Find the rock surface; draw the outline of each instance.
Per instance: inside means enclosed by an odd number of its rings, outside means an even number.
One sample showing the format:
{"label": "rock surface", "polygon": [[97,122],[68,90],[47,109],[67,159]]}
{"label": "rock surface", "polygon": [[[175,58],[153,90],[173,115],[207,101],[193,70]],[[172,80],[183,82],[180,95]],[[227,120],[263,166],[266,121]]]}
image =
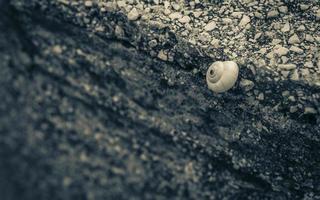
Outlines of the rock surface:
{"label": "rock surface", "polygon": [[[6,199],[202,199],[320,199],[320,136],[319,39],[319,4],[315,1],[273,1],[264,4],[250,0],[243,3],[221,3],[217,1],[188,1],[184,3],[169,1],[87,1],[51,0],[13,0],[0,2],[0,134],[0,191]],[[238,84],[227,93],[216,95],[206,88],[205,77],[206,69],[213,60],[236,60],[241,68]],[[212,40],[218,47],[211,47]]]}

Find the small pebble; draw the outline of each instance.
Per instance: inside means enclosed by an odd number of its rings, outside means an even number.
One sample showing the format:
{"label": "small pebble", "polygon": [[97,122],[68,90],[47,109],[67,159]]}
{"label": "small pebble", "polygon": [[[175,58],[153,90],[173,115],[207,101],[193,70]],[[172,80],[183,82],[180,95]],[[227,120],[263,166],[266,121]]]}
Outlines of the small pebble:
{"label": "small pebble", "polygon": [[185,16],[181,18],[180,17],[179,22],[183,24],[188,23],[190,22],[191,18],[189,16]]}
{"label": "small pebble", "polygon": [[128,14],[128,18],[130,21],[134,21],[138,19],[140,15],[136,8],[133,8]]}
{"label": "small pebble", "polygon": [[281,46],[279,47],[274,49],[274,53],[280,56],[283,56],[288,54],[289,50],[289,49],[286,48]]}
{"label": "small pebble", "polygon": [[268,12],[267,17],[268,18],[273,18],[278,16],[279,14],[280,13],[276,10],[272,10]]}
{"label": "small pebble", "polygon": [[174,12],[176,13],[171,13],[169,16],[170,19],[175,20],[173,19],[178,19],[182,18],[182,15],[178,12]]}
{"label": "small pebble", "polygon": [[304,112],[304,114],[317,114],[317,110],[315,108],[311,107],[305,107]]}
{"label": "small pebble", "polygon": [[250,80],[246,79],[242,79],[240,82],[240,87],[246,91],[246,92],[251,90],[254,86],[254,82]]}
{"label": "small pebble", "polygon": [[216,22],[212,21],[213,22],[210,22],[204,27],[205,31],[211,31],[216,28]]}
{"label": "small pebble", "polygon": [[286,22],[281,30],[283,32],[289,32],[290,30],[290,25],[288,21],[287,24]]}
{"label": "small pebble", "polygon": [[304,50],[298,47],[294,46],[293,45],[290,49],[290,51],[300,54],[301,54],[305,51]]}
{"label": "small pebble", "polygon": [[291,44],[296,44],[300,43],[300,40],[297,34],[293,34],[295,35],[292,35],[289,39],[288,43]]}
{"label": "small pebble", "polygon": [[91,8],[93,6],[93,2],[91,1],[85,1],[84,5],[86,6],[84,7]]}
{"label": "small pebble", "polygon": [[244,27],[249,23],[250,23],[251,20],[249,16],[245,15],[244,15],[241,20],[239,24],[240,27]]}
{"label": "small pebble", "polygon": [[279,64],[278,67],[279,68],[282,70],[292,70],[297,68],[298,67],[294,64]]}
{"label": "small pebble", "polygon": [[280,12],[286,14],[288,11],[288,7],[286,6],[280,6],[279,9]]}

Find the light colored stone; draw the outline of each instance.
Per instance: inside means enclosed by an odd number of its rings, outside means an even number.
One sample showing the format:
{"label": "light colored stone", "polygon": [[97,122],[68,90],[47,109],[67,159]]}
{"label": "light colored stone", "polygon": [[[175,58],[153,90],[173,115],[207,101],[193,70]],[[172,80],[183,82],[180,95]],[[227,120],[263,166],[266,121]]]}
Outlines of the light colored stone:
{"label": "light colored stone", "polygon": [[297,31],[305,31],[306,29],[306,27],[304,25],[300,25],[297,29]]}
{"label": "light colored stone", "polygon": [[295,102],[296,101],[295,97],[291,95],[291,96],[288,97],[288,98],[291,102]]}
{"label": "light colored stone", "polygon": [[267,48],[261,48],[258,52],[258,53],[263,54],[265,54],[267,52]]}
{"label": "light colored stone", "polygon": [[213,38],[210,43],[212,45],[214,46],[212,47],[219,48],[220,44],[220,40],[219,40],[215,38]]}
{"label": "light colored stone", "polygon": [[276,10],[272,10],[267,13],[267,18],[273,18],[278,16],[279,14],[280,13]]}
{"label": "light colored stone", "polygon": [[182,14],[178,12],[173,12],[175,13],[171,13],[169,16],[170,19],[175,20],[173,19],[178,19],[182,18]]}
{"label": "light colored stone", "polygon": [[262,33],[260,32],[256,34],[255,33],[254,40],[260,39],[259,38],[261,37]]}
{"label": "light colored stone", "polygon": [[281,71],[282,76],[287,79],[287,77],[288,77],[290,72],[288,71]]}
{"label": "light colored stone", "polygon": [[288,10],[287,6],[280,6],[279,9],[280,12],[285,14],[289,11]]}
{"label": "light colored stone", "polygon": [[298,47],[294,46],[293,45],[290,49],[290,51],[300,54],[301,54],[305,51],[304,50]]}
{"label": "light colored stone", "polygon": [[194,12],[193,13],[193,14],[195,18],[198,18],[204,13],[200,11],[196,11]]}
{"label": "light colored stone", "polygon": [[308,34],[306,34],[305,39],[306,41],[310,42],[314,42],[314,37],[312,35]]}
{"label": "light colored stone", "polygon": [[304,10],[308,10],[310,6],[305,4],[301,4],[300,6],[301,10],[306,11]]}
{"label": "light colored stone", "polygon": [[165,15],[167,16],[171,14],[171,11],[169,9],[165,9],[164,12]]}
{"label": "light colored stone", "polygon": [[311,107],[305,107],[304,110],[304,114],[317,114],[317,110],[315,108]]}
{"label": "light colored stone", "polygon": [[259,12],[254,12],[254,16],[260,19],[263,19],[264,16]]}
{"label": "light colored stone", "polygon": [[244,15],[241,20],[239,24],[240,27],[244,27],[249,23],[250,23],[251,20],[249,16],[245,15]]}
{"label": "light colored stone", "polygon": [[266,65],[266,63],[264,59],[259,59],[256,64],[257,67],[262,68],[260,67],[265,67]]}
{"label": "light colored stone", "polygon": [[233,17],[239,19],[242,17],[243,12],[234,12],[230,15]]}
{"label": "light colored stone", "polygon": [[191,18],[188,16],[183,16],[183,17],[179,19],[179,22],[183,24],[188,23],[190,22]]}
{"label": "light colored stone", "polygon": [[212,21],[208,23],[204,28],[206,31],[211,31],[216,28],[216,22]]}
{"label": "light colored stone", "polygon": [[310,76],[310,72],[309,69],[305,68],[304,68],[300,70],[301,72],[302,77],[306,78]]}
{"label": "light colored stone", "polygon": [[314,68],[314,66],[312,62],[310,60],[308,63],[307,61],[304,65],[305,67],[310,68]]}
{"label": "light colored stone", "polygon": [[280,46],[279,47],[275,47],[274,50],[274,54],[276,54],[280,56],[283,56],[288,54],[289,51],[290,50],[284,47]]}
{"label": "light colored stone", "polygon": [[281,43],[283,41],[279,39],[273,39],[272,41],[272,45],[276,45]]}
{"label": "light colored stone", "polygon": [[162,50],[160,51],[159,52],[157,57],[162,60],[165,61],[169,60],[168,59],[168,57],[166,53]]}
{"label": "light colored stone", "polygon": [[279,64],[278,67],[279,69],[284,70],[292,70],[297,68],[298,67],[294,64]]}
{"label": "light colored stone", "polygon": [[286,90],[282,92],[282,96],[284,97],[288,97],[290,95],[290,91]]}
{"label": "light colored stone", "polygon": [[128,14],[128,18],[130,21],[134,21],[138,19],[140,16],[140,15],[137,9],[135,8],[133,8]]}
{"label": "light colored stone", "polygon": [[289,39],[288,43],[291,44],[296,44],[300,43],[300,40],[297,34],[293,34],[295,35],[292,35]]}
{"label": "light colored stone", "polygon": [[93,6],[93,2],[91,1],[85,1],[84,5],[85,3],[85,7],[90,8]]}
{"label": "light colored stone", "polygon": [[257,99],[261,101],[264,100],[264,95],[265,94],[261,93],[257,96]]}
{"label": "light colored stone", "polygon": [[281,56],[282,63],[284,64],[288,62],[289,58],[285,56]]}
{"label": "light colored stone", "polygon": [[266,54],[266,57],[269,59],[273,59],[275,54],[274,52],[268,52],[270,53]]}
{"label": "light colored stone", "polygon": [[117,4],[119,8],[127,7],[126,6],[126,1],[122,0],[121,1],[117,1]]}
{"label": "light colored stone", "polygon": [[317,19],[320,19],[320,7],[316,12],[315,14]]}
{"label": "light colored stone", "polygon": [[229,18],[223,18],[222,20],[222,24],[227,25],[232,24],[233,20]]}
{"label": "light colored stone", "polygon": [[56,45],[52,48],[52,52],[56,54],[61,54],[63,51],[61,46],[60,45]]}
{"label": "light colored stone", "polygon": [[181,9],[180,5],[176,3],[173,3],[171,4],[174,10],[179,11]]}
{"label": "light colored stone", "polygon": [[281,30],[283,32],[289,32],[290,30],[290,23],[288,22],[286,22]]}

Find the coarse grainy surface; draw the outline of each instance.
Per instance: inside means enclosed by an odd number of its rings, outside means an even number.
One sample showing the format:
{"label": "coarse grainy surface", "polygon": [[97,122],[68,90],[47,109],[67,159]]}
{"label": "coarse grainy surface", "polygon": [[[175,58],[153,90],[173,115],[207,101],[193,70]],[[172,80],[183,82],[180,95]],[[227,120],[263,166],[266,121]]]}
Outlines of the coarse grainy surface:
{"label": "coarse grainy surface", "polygon": [[[13,0],[0,2],[0,196],[1,200],[40,199],[222,199],[320,199],[320,147],[319,28],[319,5],[318,1],[216,1],[79,1],[57,0]],[[222,94],[214,94],[207,87],[205,77],[206,71],[211,62],[217,60],[235,60],[240,67],[239,80],[231,90]]]}

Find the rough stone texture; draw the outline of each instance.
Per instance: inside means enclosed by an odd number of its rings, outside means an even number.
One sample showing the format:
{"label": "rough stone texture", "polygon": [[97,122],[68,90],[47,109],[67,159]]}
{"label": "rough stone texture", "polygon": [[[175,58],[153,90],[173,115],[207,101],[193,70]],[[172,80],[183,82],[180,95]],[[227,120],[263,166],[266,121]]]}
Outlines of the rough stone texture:
{"label": "rough stone texture", "polygon": [[[189,7],[182,3],[170,4],[160,1],[132,1],[140,18],[135,16],[130,22],[126,15],[134,8],[127,6],[129,1],[101,1],[33,0],[0,1],[0,98],[0,187],[5,199],[221,199],[320,199],[320,129],[319,106],[320,90],[317,84],[305,77],[318,77],[316,67],[319,57],[311,56],[311,65],[307,59],[309,54],[295,55],[289,58],[278,58],[268,53],[277,45],[292,49],[283,41],[272,41],[272,33],[255,36],[249,26],[244,38],[251,34],[258,42],[251,48],[243,48],[234,59],[240,64],[240,79],[235,87],[227,93],[217,95],[207,90],[204,76],[209,63],[217,59],[231,59],[230,53],[238,53],[224,41],[219,49],[191,44],[186,38],[193,35],[192,26],[186,37],[175,26],[163,24],[156,20],[143,23],[143,16],[157,16],[155,11],[148,15],[140,13],[139,4],[148,5],[143,10],[149,9],[166,11],[156,6],[166,7],[184,18]],[[308,32],[309,50],[317,48],[319,31],[315,15],[320,6],[315,2],[309,7],[287,1],[271,2],[262,5],[261,15],[267,17],[268,9],[262,6],[279,5],[279,14],[271,19],[253,17],[255,1],[242,1],[248,4],[246,16],[250,17],[250,22],[266,29],[281,16],[283,21],[300,20],[292,30],[296,31],[301,24],[314,30]],[[201,12],[212,7],[212,13],[220,13],[208,18],[217,20],[216,32],[228,34],[228,29],[221,31],[221,24],[236,23],[222,18],[229,5],[236,9],[240,4],[224,4],[211,2],[189,1],[190,9]],[[263,66],[269,56],[276,66],[297,66],[292,72],[278,74],[252,63],[254,61]],[[234,46],[250,47],[250,40],[244,40],[242,46],[231,36]],[[267,56],[251,61],[256,51]],[[242,12],[231,15],[239,21],[244,18]],[[201,14],[189,15],[191,23],[196,15],[201,22]],[[287,32],[285,39],[289,39],[293,34]],[[211,42],[211,37],[201,40]],[[295,82],[289,79],[293,73]]]}

